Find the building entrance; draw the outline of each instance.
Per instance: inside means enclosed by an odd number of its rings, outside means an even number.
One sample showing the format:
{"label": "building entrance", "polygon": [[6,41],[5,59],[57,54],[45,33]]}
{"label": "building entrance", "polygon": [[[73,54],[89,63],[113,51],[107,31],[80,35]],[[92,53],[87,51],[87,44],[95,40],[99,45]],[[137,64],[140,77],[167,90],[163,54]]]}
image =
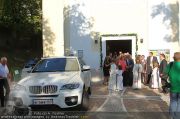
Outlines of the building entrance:
{"label": "building entrance", "polygon": [[119,53],[120,51],[124,53],[130,52],[128,53],[132,54],[132,40],[107,40],[106,43],[106,54],[113,53],[111,54],[115,54],[116,53],[114,52]]}
{"label": "building entrance", "polygon": [[102,54],[101,61],[103,62],[108,53],[113,53],[117,52],[119,55],[119,51],[124,52],[122,53],[126,53],[129,52],[132,56],[133,59],[135,59],[135,56],[137,52],[136,49],[137,49],[136,46],[136,36],[102,36],[101,38],[102,44],[102,48],[101,52]]}

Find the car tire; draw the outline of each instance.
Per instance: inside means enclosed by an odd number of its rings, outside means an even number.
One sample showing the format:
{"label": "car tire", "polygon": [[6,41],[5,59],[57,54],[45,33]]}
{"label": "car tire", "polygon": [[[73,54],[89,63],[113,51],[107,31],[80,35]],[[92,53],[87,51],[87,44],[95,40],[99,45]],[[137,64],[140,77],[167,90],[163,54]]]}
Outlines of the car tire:
{"label": "car tire", "polygon": [[88,91],[85,91],[85,88],[83,91],[81,103],[78,107],[78,110],[83,111],[87,111],[89,106],[89,96]]}
{"label": "car tire", "polygon": [[91,88],[89,87],[87,92],[88,92],[89,95],[91,95]]}

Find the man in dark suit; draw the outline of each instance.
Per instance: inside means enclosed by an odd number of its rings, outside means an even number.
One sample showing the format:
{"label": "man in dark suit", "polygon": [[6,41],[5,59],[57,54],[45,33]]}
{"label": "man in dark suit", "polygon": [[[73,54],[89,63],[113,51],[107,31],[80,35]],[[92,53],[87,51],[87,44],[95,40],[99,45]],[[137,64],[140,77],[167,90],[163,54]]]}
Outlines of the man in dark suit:
{"label": "man in dark suit", "polygon": [[[167,60],[166,62],[165,55],[164,54],[160,54],[160,60],[161,60],[159,69],[159,73],[162,80],[161,81],[163,87],[165,84],[165,80],[167,79],[163,79],[163,76],[162,78],[164,71],[165,73],[165,69],[167,65]],[[162,92],[166,93],[166,90],[162,89],[163,91]]]}
{"label": "man in dark suit", "polygon": [[158,63],[157,57],[152,55],[154,54],[151,52],[149,52],[149,56],[147,58],[147,73],[148,77],[147,75],[147,80],[146,84],[149,84],[152,72],[153,67],[153,63],[156,62]]}
{"label": "man in dark suit", "polygon": [[133,82],[133,74],[132,70],[133,72],[134,62],[131,55],[129,54],[127,54],[126,57],[126,63],[127,67],[126,68],[127,73],[127,77],[126,81],[127,79],[127,84],[128,86],[132,86]]}

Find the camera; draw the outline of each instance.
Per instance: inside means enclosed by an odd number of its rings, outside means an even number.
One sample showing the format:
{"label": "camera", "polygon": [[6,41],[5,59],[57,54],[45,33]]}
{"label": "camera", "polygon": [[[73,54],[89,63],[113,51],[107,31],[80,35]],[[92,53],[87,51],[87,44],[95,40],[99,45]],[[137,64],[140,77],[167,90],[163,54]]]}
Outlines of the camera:
{"label": "camera", "polygon": [[164,78],[165,83],[166,84],[162,86],[162,88],[164,93],[168,93],[171,86],[171,84],[165,79]]}

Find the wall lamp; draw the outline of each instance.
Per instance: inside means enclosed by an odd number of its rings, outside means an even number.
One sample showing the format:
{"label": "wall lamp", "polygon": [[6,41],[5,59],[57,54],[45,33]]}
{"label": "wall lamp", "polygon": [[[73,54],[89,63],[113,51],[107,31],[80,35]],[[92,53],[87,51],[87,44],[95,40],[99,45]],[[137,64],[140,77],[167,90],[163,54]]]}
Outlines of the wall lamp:
{"label": "wall lamp", "polygon": [[143,39],[140,39],[140,43],[143,43]]}

